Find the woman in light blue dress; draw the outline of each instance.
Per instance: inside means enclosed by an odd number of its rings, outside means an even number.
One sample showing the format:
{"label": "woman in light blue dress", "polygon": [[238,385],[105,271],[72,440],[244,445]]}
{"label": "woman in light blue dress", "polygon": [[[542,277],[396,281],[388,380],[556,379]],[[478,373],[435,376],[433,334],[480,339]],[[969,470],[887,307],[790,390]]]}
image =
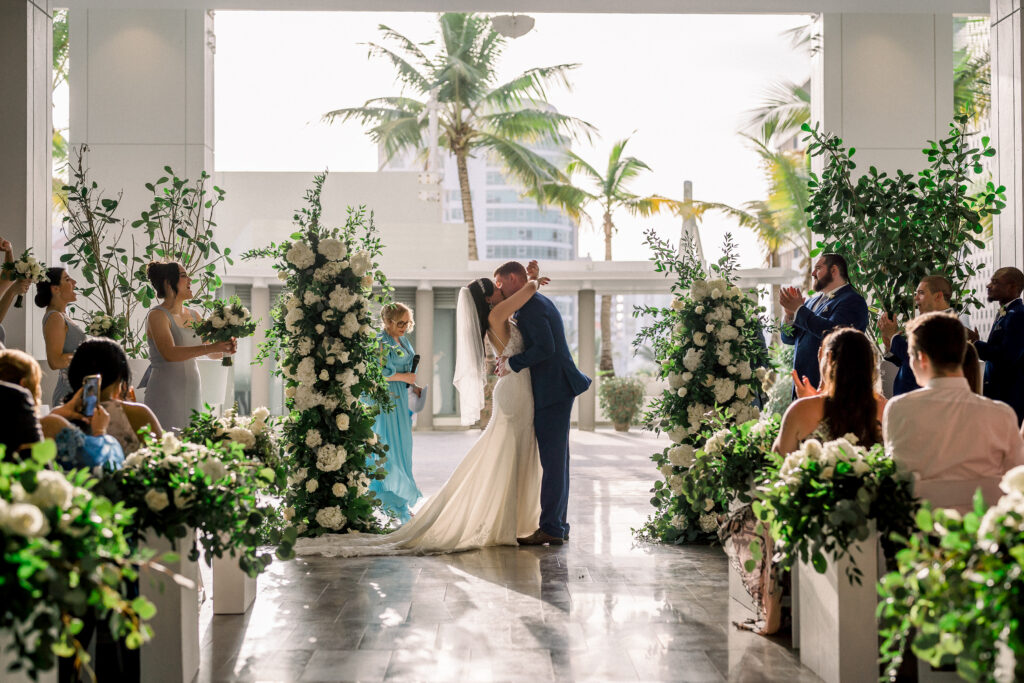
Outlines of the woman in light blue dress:
{"label": "woman in light blue dress", "polygon": [[386,468],[388,473],[385,479],[371,481],[371,489],[382,502],[385,511],[395,516],[403,524],[410,519],[410,508],[418,502],[422,495],[414,480],[412,470],[412,420],[408,404],[410,388],[418,394],[421,389],[415,383],[416,376],[412,370],[414,351],[412,345],[405,336],[413,327],[412,310],[403,304],[393,303],[383,307],[381,314],[384,330],[378,334],[384,365],[383,369],[393,406],[390,411],[379,414],[373,427],[380,440],[388,446]]}
{"label": "woman in light blue dress", "polygon": [[77,294],[75,290],[76,282],[63,267],[52,267],[47,270],[47,280],[37,283],[35,300],[36,306],[47,309],[42,321],[47,363],[50,369],[58,371],[58,379],[51,400],[51,406],[58,406],[66,401],[71,391],[67,370],[76,349],[87,338],[84,329],[66,315],[67,305],[77,300]]}
{"label": "woman in light blue dress", "polygon": [[147,271],[150,282],[163,299],[162,303],[149,311],[147,321],[147,337],[151,364],[144,382],[146,390],[144,402],[152,411],[164,430],[180,430],[188,426],[193,411],[202,410],[201,382],[197,358],[211,354],[234,353],[236,340],[207,344],[201,343],[190,326],[201,319],[197,313],[184,307],[184,303],[193,297],[190,277],[182,265],[176,262],[166,263],[149,263]]}

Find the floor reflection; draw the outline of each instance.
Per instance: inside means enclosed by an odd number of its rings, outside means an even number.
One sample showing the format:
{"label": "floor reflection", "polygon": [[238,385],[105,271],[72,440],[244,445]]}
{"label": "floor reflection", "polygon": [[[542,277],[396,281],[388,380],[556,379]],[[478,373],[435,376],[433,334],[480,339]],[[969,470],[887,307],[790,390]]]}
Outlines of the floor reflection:
{"label": "floor reflection", "polygon": [[[725,559],[719,548],[635,545],[630,530],[645,520],[653,471],[648,454],[661,447],[651,435],[573,432],[570,519],[573,540],[561,548],[495,548],[449,556],[410,558],[303,559],[275,564],[260,578],[258,599],[248,615],[212,617],[209,600],[204,604],[201,681],[486,680],[533,680],[814,681],[785,644],[733,629]],[[416,433],[416,478],[425,492],[437,490],[479,433]]]}

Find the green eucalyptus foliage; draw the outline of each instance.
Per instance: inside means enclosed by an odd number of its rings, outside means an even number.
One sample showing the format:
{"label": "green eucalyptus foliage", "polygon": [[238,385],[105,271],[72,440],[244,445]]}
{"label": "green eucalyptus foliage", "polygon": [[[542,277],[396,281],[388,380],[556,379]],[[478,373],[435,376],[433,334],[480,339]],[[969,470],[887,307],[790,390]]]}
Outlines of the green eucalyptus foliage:
{"label": "green eucalyptus foliage", "polygon": [[980,491],[975,496],[974,510],[962,516],[952,511],[923,506],[916,515],[914,533],[898,539],[906,546],[896,554],[897,569],[880,579],[878,611],[882,661],[887,664],[887,675],[894,675],[902,662],[908,642],[916,655],[935,667],[954,664],[960,677],[969,681],[995,681],[1024,680],[1024,560],[1024,496],[1005,496],[997,505],[987,509]]}
{"label": "green eucalyptus foliage", "polygon": [[[287,415],[282,428],[290,473],[285,499],[287,516],[293,520],[299,533],[312,536],[343,531],[378,532],[383,530],[374,512],[381,503],[368,488],[372,479],[383,479],[386,447],[378,441],[372,429],[378,411],[390,409],[391,403],[383,373],[383,351],[377,340],[370,305],[384,303],[390,287],[376,265],[383,248],[372,219],[363,209],[349,209],[345,225],[331,229],[321,224],[321,195],[325,174],[315,176],[313,188],[306,193],[307,206],[294,215],[297,228],[288,241],[245,253],[244,258],[271,258],[286,291],[271,313],[273,323],[256,361],[275,358],[277,374],[284,379]],[[376,282],[382,293],[376,296],[371,289]]]}
{"label": "green eucalyptus foliage", "polygon": [[967,134],[968,117],[959,115],[946,138],[931,142],[923,151],[929,166],[915,174],[898,170],[893,176],[872,166],[856,179],[855,148],[846,148],[839,137],[804,124],[810,156],[824,156],[824,169],[820,177],[811,174],[810,228],[822,237],[812,255],[836,251],[848,260],[852,281],[884,312],[910,316],[913,311],[913,291],[922,277],[935,274],[944,275],[953,284],[954,306],[963,309],[981,306],[968,280],[978,272],[971,260],[972,249],[983,247],[984,220],[1005,207],[1005,188],[986,181],[982,190],[972,193],[969,189],[973,180],[984,173],[983,160],[996,155],[986,136],[976,148]]}
{"label": "green eucalyptus foliage", "polygon": [[53,441],[36,444],[30,457],[19,461],[6,454],[0,444],[0,605],[0,630],[13,641],[11,670],[23,670],[33,679],[56,666],[56,657],[74,657],[78,665],[87,667],[89,656],[76,636],[83,627],[85,618],[95,614],[101,623],[109,623],[113,637],[124,641],[129,648],[138,648],[153,635],[146,622],[156,613],[152,603],[142,597],[127,599],[127,583],[137,579],[134,556],[127,540],[133,525],[133,511],[122,502],[115,502],[92,491],[94,481],[84,469],[65,474],[49,469],[57,453]]}

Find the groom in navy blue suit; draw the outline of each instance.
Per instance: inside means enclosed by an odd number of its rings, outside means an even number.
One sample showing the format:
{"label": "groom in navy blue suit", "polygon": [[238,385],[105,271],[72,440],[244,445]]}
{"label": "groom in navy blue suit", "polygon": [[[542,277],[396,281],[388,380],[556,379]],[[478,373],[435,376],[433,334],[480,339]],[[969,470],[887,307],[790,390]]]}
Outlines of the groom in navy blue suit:
{"label": "groom in navy blue suit", "polygon": [[[537,531],[527,537],[517,539],[521,545],[561,545],[569,537],[569,525],[566,520],[569,485],[569,437],[570,415],[575,397],[587,390],[591,382],[574,364],[566,340],[562,319],[555,305],[546,297],[537,292],[516,314],[515,321],[524,339],[524,351],[508,358],[506,364],[499,364],[497,371],[499,375],[530,368],[534,407],[534,426],[543,473],[541,484],[541,515]],[[531,261],[528,269],[511,260],[494,271],[495,284],[505,297],[513,294],[526,284],[528,278],[535,278],[540,274],[537,262]]]}
{"label": "groom in navy blue suit", "polygon": [[830,253],[819,256],[812,269],[813,287],[819,294],[806,301],[796,288],[783,288],[780,295],[780,303],[785,312],[782,327],[781,340],[786,344],[794,345],[794,380],[818,389],[820,382],[818,351],[824,337],[833,328],[842,326],[853,327],[864,332],[868,323],[868,309],[865,299],[849,285],[847,263],[843,257],[837,254]]}

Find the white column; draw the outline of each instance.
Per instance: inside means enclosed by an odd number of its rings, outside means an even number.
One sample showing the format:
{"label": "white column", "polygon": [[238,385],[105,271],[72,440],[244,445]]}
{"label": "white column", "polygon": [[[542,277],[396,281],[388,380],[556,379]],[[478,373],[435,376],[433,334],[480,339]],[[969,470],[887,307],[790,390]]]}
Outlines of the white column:
{"label": "white column", "polygon": [[[952,14],[822,14],[819,20],[821,47],[814,59],[812,74],[812,121],[821,122],[822,128],[840,136],[846,145],[855,147],[858,169],[866,171],[870,165],[891,173],[898,169],[913,173],[925,167],[927,159],[921,152],[927,142],[947,135],[953,112]],[[815,157],[814,172],[821,172],[823,157]]]}
{"label": "white column", "polygon": [[[251,297],[252,313],[253,317],[261,321],[253,338],[254,352],[256,347],[265,341],[267,329],[271,326],[270,307],[270,292],[268,284],[265,280],[258,280],[253,283]],[[265,364],[251,365],[251,396],[250,405],[252,409],[261,406],[270,407],[270,373]]]}
{"label": "white column", "polygon": [[997,150],[994,183],[1006,186],[1006,207],[994,219],[994,266],[999,267],[1013,266],[1024,267],[1024,237],[1021,232],[1024,225],[1024,136],[1024,108],[1021,103],[1024,74],[1024,51],[1022,47],[1022,28],[1020,3],[1006,0],[991,0],[991,72],[992,92],[990,122],[994,144]]}
{"label": "white column", "polygon": [[[0,127],[4,132],[4,142],[0,146],[0,235],[12,241],[16,257],[30,246],[36,257],[45,261],[50,261],[51,128],[52,3],[47,0],[6,0],[0,3],[0,83]],[[22,309],[11,308],[4,321],[8,346],[24,349],[36,356],[43,354],[39,310],[31,303],[31,291]]]}
{"label": "white column", "polygon": [[416,293],[414,315],[416,330],[416,353],[420,355],[420,360],[417,372],[417,383],[421,386],[430,385],[423,410],[416,416],[416,431],[428,431],[433,429],[433,386],[436,379],[434,372],[434,352],[433,348],[434,326],[434,293],[430,282],[424,281],[419,284]]}
{"label": "white column", "polygon": [[578,397],[578,429],[585,431],[594,431],[596,420],[596,354],[595,350],[596,318],[595,292],[589,283],[585,283],[578,293],[578,321],[579,331],[578,338],[579,360],[579,369],[586,375],[595,380],[589,389]]}
{"label": "white column", "polygon": [[93,177],[109,197],[125,190],[119,215],[129,221],[138,218],[139,212],[148,207],[151,195],[143,185],[164,175],[163,166],[170,166],[181,177],[196,178],[203,169],[213,174],[213,56],[214,46],[212,14],[202,10],[80,9],[70,11],[70,144],[89,144],[89,166]]}

